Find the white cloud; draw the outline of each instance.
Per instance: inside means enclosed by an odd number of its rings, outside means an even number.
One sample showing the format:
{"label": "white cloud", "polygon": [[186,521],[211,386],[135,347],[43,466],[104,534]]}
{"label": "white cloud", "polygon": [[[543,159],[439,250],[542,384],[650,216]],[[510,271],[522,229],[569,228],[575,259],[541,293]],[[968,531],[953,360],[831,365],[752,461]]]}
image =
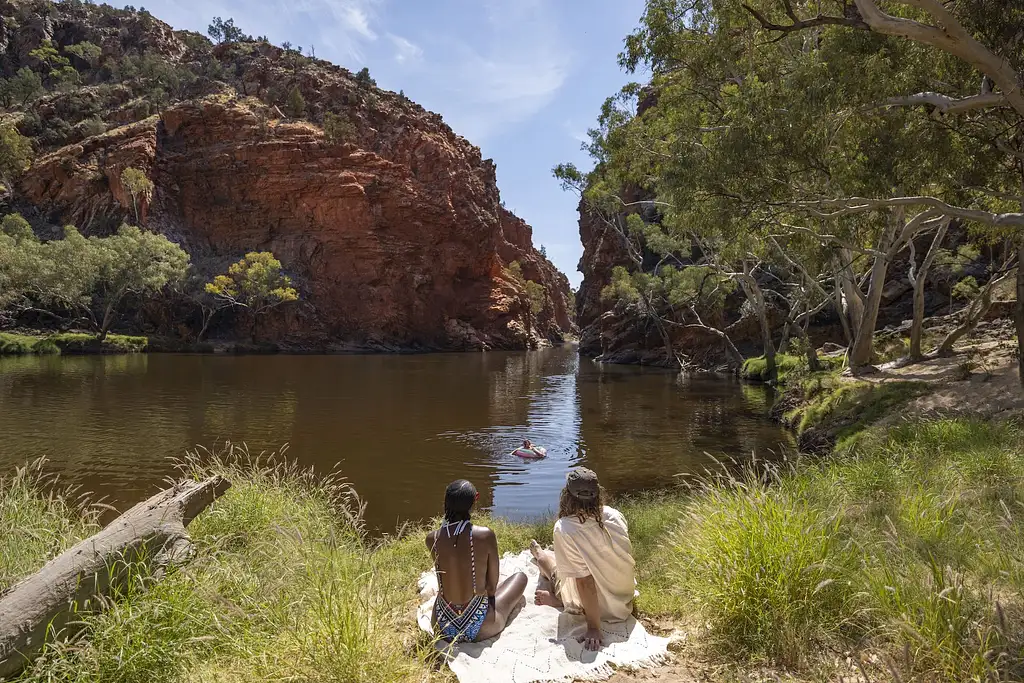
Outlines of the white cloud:
{"label": "white cloud", "polygon": [[388,32],[388,37],[394,45],[396,50],[394,57],[395,61],[403,64],[411,62],[418,62],[422,60],[423,54],[423,50],[419,46],[405,38]]}
{"label": "white cloud", "polygon": [[559,40],[548,0],[524,0],[520,2],[488,2],[484,4],[488,29],[476,42],[477,48],[462,43],[453,45],[453,61],[447,69],[449,77],[447,87],[459,103],[458,109],[446,116],[456,131],[476,142],[501,129],[529,118],[549,104],[568,77],[572,57]]}
{"label": "white cloud", "polygon": [[564,124],[564,128],[569,136],[583,145],[587,145],[591,144],[591,140],[584,130],[581,130],[579,126],[575,125],[572,121],[567,120]]}

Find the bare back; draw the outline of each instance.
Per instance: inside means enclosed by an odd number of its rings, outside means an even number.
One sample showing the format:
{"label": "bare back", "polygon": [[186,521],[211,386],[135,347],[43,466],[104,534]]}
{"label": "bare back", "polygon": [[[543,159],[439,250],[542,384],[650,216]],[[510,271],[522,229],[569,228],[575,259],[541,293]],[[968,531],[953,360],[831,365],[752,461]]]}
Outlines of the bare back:
{"label": "bare back", "polygon": [[431,531],[426,537],[426,544],[431,553],[439,575],[439,584],[445,600],[454,604],[466,604],[476,595],[493,595],[498,582],[498,558],[496,536],[488,527],[472,526],[472,546],[475,565],[475,592],[473,586],[473,570],[474,564],[471,560],[469,529],[450,537],[442,530]]}

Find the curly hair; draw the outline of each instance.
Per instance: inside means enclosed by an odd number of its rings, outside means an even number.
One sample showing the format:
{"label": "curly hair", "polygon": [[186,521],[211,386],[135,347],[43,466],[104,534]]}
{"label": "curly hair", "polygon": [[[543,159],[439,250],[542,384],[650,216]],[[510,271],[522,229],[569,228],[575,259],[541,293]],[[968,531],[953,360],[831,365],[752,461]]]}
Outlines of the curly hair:
{"label": "curly hair", "polygon": [[560,496],[558,518],[574,516],[582,523],[588,518],[593,518],[602,529],[604,528],[603,521],[604,491],[599,487],[598,494],[593,500],[582,501],[571,494],[567,487],[563,487]]}

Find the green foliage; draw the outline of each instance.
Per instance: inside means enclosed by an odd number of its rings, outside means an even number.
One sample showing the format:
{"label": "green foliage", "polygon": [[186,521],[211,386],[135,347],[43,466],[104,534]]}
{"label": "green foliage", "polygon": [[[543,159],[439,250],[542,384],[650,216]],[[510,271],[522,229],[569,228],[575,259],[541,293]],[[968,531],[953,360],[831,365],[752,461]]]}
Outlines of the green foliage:
{"label": "green foliage", "polygon": [[16,213],[12,213],[4,216],[0,223],[0,232],[10,237],[16,242],[20,242],[24,240],[36,240],[35,236],[31,226],[27,220],[20,214]]}
{"label": "green foliage", "polygon": [[207,32],[210,38],[220,43],[233,42],[238,42],[249,39],[240,28],[236,27],[233,18],[228,18],[226,21],[219,17],[214,17],[208,28]]}
{"label": "green foliage", "polygon": [[97,302],[105,311],[100,327],[101,340],[114,320],[114,316],[123,299],[130,294],[144,296],[155,294],[169,284],[180,281],[184,278],[189,264],[189,255],[177,245],[162,235],[143,231],[134,226],[122,225],[116,235],[106,238],[90,238],[90,246],[95,250],[98,267],[97,281],[99,286]]}
{"label": "green foliage", "polygon": [[[126,567],[130,587],[102,613],[81,615],[89,638],[48,648],[43,664],[23,674],[22,683],[49,680],[83,683],[87,681],[231,680],[240,672],[257,672],[268,680],[343,681],[378,683],[426,678],[429,668],[406,646],[403,629],[399,629],[416,597],[415,580],[427,561],[421,538],[416,546],[394,544],[386,551],[377,551],[364,539],[357,509],[346,486],[293,467],[257,461],[238,448],[204,458],[204,466],[195,465],[191,475],[197,478],[216,472],[233,482],[227,494],[190,524],[189,532],[196,550],[193,560],[154,582],[138,564]],[[23,515],[47,508],[44,495],[32,489]],[[57,526],[38,536],[37,545],[49,549],[60,530]],[[38,553],[15,566],[19,574],[38,566],[43,558]],[[25,519],[27,533],[49,520]],[[65,532],[56,539],[64,546],[73,535]]]}
{"label": "green foliage", "polygon": [[[785,354],[777,354],[775,358],[777,366],[777,384],[784,384],[789,373],[806,368],[806,362],[804,358],[797,356]],[[764,356],[753,358],[749,358],[744,361],[740,374],[743,379],[755,380],[767,382],[771,379]]]}
{"label": "green foliage", "polygon": [[524,287],[529,303],[531,314],[536,315],[543,311],[547,303],[547,293],[544,287],[540,284],[531,280],[527,280]]}
{"label": "green foliage", "polygon": [[507,274],[516,282],[522,284],[526,283],[523,274],[521,264],[517,261],[512,261],[505,270]]}
{"label": "green foliage", "polygon": [[[131,83],[136,90],[140,90],[153,109],[158,109],[169,104],[171,97],[183,97],[188,95],[189,89],[196,81],[198,76],[189,66],[170,61],[155,53],[146,52],[140,55],[128,54],[118,63],[112,67],[112,75],[116,80]],[[219,64],[216,60],[209,59],[202,63],[210,78],[220,75]]]}
{"label": "green foliage", "polygon": [[[119,307],[127,296],[147,297],[154,295],[167,285],[183,279],[190,259],[180,247],[161,235],[141,231],[135,227],[123,225],[115,236],[84,238],[74,227],[66,226],[64,239],[41,242],[25,235],[23,221],[9,215],[4,220],[4,231],[0,235],[0,307],[26,304],[49,311],[57,316],[66,313],[93,319],[99,333],[98,342],[102,342],[111,325],[116,321]],[[8,229],[23,236],[17,240],[7,235]],[[60,338],[52,337],[54,342],[61,346]]]}
{"label": "green foliage", "polygon": [[[627,284],[621,277],[607,293],[609,300],[643,302],[637,313],[681,322],[678,310],[664,299],[664,287],[650,280],[667,267],[681,269],[692,261],[738,280],[757,314],[766,309],[754,285],[768,278],[790,312],[814,308],[828,293],[843,246],[852,257],[850,280],[884,279],[890,257],[872,272],[864,248],[897,254],[907,239],[897,227],[924,207],[850,209],[843,200],[854,197],[932,196],[953,205],[999,212],[1020,210],[1002,197],[1018,194],[1020,181],[1003,154],[984,147],[1008,129],[995,108],[970,116],[934,116],[925,108],[879,105],[893,99],[930,91],[942,82],[944,94],[977,95],[979,76],[955,57],[904,38],[852,30],[842,22],[820,24],[814,13],[842,17],[847,10],[838,1],[813,7],[770,0],[706,2],[650,0],[638,28],[627,40],[620,64],[651,76],[648,84],[630,83],[605,102],[586,148],[596,164],[587,175],[571,164],[556,165],[554,172],[565,188],[580,192],[589,210],[629,242],[630,271],[644,271],[644,277]],[[878,311],[872,301],[854,326],[862,329],[851,353],[851,363],[866,364]],[[765,30],[753,12],[781,25],[807,18],[806,31]],[[825,212],[818,202],[839,201]],[[998,27],[1014,21],[992,17]]]}
{"label": "green foliage", "polygon": [[1022,661],[997,599],[1021,589],[1023,525],[1006,511],[1005,500],[1017,500],[1024,490],[1024,467],[1015,455],[1022,435],[1018,426],[970,420],[917,421],[867,432],[826,461],[800,463],[789,469],[707,478],[685,505],[683,519],[654,560],[669,576],[667,598],[681,601],[678,610],[707,622],[711,642],[725,657],[811,665],[823,662],[830,647],[854,647],[892,658],[871,673],[871,680],[1006,680]]}
{"label": "green foliage", "polygon": [[873,382],[842,379],[826,374],[806,380],[801,388],[801,404],[787,414],[786,418],[801,434],[812,428],[829,433],[842,445],[843,440],[853,437],[883,417],[891,414],[903,404],[928,392],[929,388],[926,383],[897,381],[889,382]]}
{"label": "green foliage", "polygon": [[370,75],[369,69],[366,66],[356,73],[355,80],[358,85],[363,88],[371,88],[376,86],[376,82]]}
{"label": "green foliage", "polygon": [[102,55],[102,48],[88,41],[82,42],[65,47],[65,52],[78,58],[86,62],[89,66],[94,68],[98,66]]}
{"label": "green foliage", "polygon": [[356,127],[349,117],[345,114],[335,114],[331,111],[324,114],[324,130],[326,139],[333,144],[349,142],[355,140],[357,136],[357,131]]}
{"label": "green foliage", "polygon": [[136,223],[140,222],[140,212],[139,205],[140,199],[148,202],[152,199],[152,195],[154,188],[154,184],[143,171],[130,167],[126,167],[122,172],[120,178],[123,187],[130,194],[135,215]]}
{"label": "green foliage", "polygon": [[21,67],[12,78],[0,81],[0,101],[9,108],[14,102],[24,106],[44,91],[42,80],[39,74],[27,67]]}
{"label": "green foliage", "polygon": [[302,118],[305,114],[306,102],[298,86],[293,86],[288,95],[285,104],[285,113],[292,118]]}
{"label": "green foliage", "polygon": [[52,335],[44,339],[40,343],[51,342],[60,352],[69,353],[93,353],[98,351],[105,353],[140,353],[148,348],[149,342],[148,337],[140,336],[109,334],[101,340],[97,335],[82,333],[62,333]]}
{"label": "green foliage", "polygon": [[60,54],[50,40],[44,40],[37,49],[30,51],[29,56],[34,59],[47,75],[47,80],[54,86],[78,83],[79,75],[68,58]]}
{"label": "green foliage", "polygon": [[[0,333],[0,355],[26,355],[35,353],[35,349],[40,340],[35,337],[23,335],[7,333]],[[3,587],[2,582],[0,579],[0,591]]]}
{"label": "green foliage", "polygon": [[0,176],[9,181],[18,177],[32,164],[33,150],[30,140],[22,135],[11,125],[0,126]]}
{"label": "green foliage", "polygon": [[206,285],[206,291],[234,306],[244,307],[256,316],[272,308],[298,299],[298,292],[292,285],[292,280],[281,272],[281,262],[275,258],[271,252],[251,252],[229,267],[227,274],[219,275]]}
{"label": "green foliage", "polygon": [[[0,528],[6,530],[0,536],[0,592],[12,585],[15,581],[42,566],[46,561],[97,530],[95,516],[77,509],[71,502],[70,491],[59,492],[55,495],[47,495],[42,492],[53,487],[52,478],[43,473],[44,461],[38,460],[30,464],[20,467],[0,478]],[[2,349],[4,335],[0,335],[0,354]]]}
{"label": "green foliage", "polygon": [[101,135],[107,131],[107,125],[100,117],[96,116],[85,119],[76,126],[76,130],[85,138]]}
{"label": "green foliage", "polygon": [[962,279],[953,286],[951,294],[954,298],[962,300],[972,300],[980,293],[981,289],[976,279],[972,275]]}

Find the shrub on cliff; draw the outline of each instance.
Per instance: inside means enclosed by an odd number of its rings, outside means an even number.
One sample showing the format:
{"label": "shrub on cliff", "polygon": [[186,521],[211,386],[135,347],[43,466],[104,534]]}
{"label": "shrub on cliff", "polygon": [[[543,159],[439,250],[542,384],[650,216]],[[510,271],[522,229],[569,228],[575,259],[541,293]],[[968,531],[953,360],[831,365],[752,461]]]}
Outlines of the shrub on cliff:
{"label": "shrub on cliff", "polygon": [[[250,252],[237,262],[231,265],[226,274],[218,275],[205,287],[206,291],[228,305],[246,309],[252,316],[251,334],[255,342],[259,317],[276,307],[298,299],[298,293],[292,285],[292,280],[281,272],[281,262],[270,252]],[[209,319],[204,312],[204,330],[208,327]]]}
{"label": "shrub on cliff", "polygon": [[298,86],[294,86],[289,92],[285,105],[285,113],[292,118],[300,118],[304,117],[306,105],[305,100]]}
{"label": "shrub on cliff", "polygon": [[0,176],[8,183],[22,174],[28,168],[31,163],[33,152],[31,143],[29,139],[20,134],[14,126],[6,125],[0,128]]}
{"label": "shrub on cliff", "polygon": [[0,100],[6,108],[15,103],[25,106],[31,100],[43,92],[42,78],[38,74],[28,67],[21,67],[12,78],[0,81]]}
{"label": "shrub on cliff", "polygon": [[120,178],[122,185],[131,197],[136,223],[140,222],[139,200],[143,200],[150,201],[154,188],[154,184],[143,171],[131,167],[123,169]]}
{"label": "shrub on cliff", "polygon": [[349,117],[344,114],[335,114],[332,112],[327,112],[324,117],[324,130],[326,139],[332,143],[341,143],[353,140],[357,134],[357,129]]}
{"label": "shrub on cliff", "polygon": [[367,67],[363,67],[355,76],[355,81],[360,87],[371,88],[376,86],[376,81],[370,75],[369,69]]}
{"label": "shrub on cliff", "polygon": [[525,289],[529,304],[530,312],[534,315],[541,313],[545,308],[547,300],[547,294],[545,288],[540,284],[529,279],[525,284]]}
{"label": "shrub on cliff", "polygon": [[219,43],[232,42],[237,42],[245,40],[251,40],[251,37],[245,35],[243,31],[235,25],[233,18],[228,18],[226,21],[219,17],[214,17],[207,31],[208,35]]}

